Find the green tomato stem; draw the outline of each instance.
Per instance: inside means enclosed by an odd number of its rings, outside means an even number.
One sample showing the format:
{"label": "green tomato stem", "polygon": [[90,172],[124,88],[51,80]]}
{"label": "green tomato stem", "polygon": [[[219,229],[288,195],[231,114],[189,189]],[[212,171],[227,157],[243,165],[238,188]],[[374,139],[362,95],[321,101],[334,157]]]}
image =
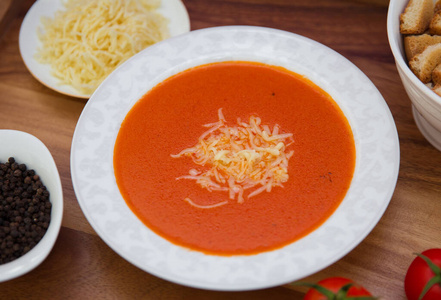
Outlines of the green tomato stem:
{"label": "green tomato stem", "polygon": [[334,293],[326,288],[320,285],[312,283],[304,282],[295,282],[297,283],[293,283],[293,285],[307,286],[308,287],[313,288],[326,297],[327,297],[328,300],[337,300]]}
{"label": "green tomato stem", "polygon": [[347,294],[349,290],[353,285],[353,283],[349,283],[345,285],[344,285],[335,293],[324,287],[318,284],[303,282],[296,282],[291,284],[295,285],[306,286],[312,288],[313,288],[323,295],[328,299],[326,300],[373,300],[377,299],[376,297],[368,296],[349,296],[348,298]]}
{"label": "green tomato stem", "polygon": [[415,254],[424,260],[435,275],[435,276],[430,279],[426,284],[421,293],[418,299],[421,300],[433,285],[438,284],[441,286],[441,268],[436,265],[426,256],[422,254],[416,253]]}
{"label": "green tomato stem", "polygon": [[342,298],[338,298],[337,300],[375,300],[379,299],[377,297],[369,296],[350,296],[348,297],[346,296]]}

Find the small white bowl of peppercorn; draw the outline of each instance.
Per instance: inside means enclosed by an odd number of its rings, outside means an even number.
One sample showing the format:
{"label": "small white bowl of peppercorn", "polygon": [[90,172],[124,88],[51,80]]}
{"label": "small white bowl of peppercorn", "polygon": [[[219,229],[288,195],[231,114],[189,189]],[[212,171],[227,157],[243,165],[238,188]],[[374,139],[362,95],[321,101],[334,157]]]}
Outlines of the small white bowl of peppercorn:
{"label": "small white bowl of peppercorn", "polygon": [[52,249],[58,236],[61,225],[63,210],[63,198],[61,182],[57,167],[49,150],[39,139],[32,135],[21,131],[13,130],[0,130],[0,282],[11,280],[27,273],[35,268],[44,261]]}

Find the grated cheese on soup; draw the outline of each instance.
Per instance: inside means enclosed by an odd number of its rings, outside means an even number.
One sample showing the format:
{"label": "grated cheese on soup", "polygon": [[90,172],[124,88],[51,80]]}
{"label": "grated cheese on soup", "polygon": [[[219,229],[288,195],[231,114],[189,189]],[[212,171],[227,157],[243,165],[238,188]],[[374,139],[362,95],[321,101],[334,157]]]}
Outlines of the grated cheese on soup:
{"label": "grated cheese on soup", "polygon": [[[183,150],[179,153],[171,156],[175,158],[190,157],[197,165],[210,168],[203,172],[196,169],[189,170],[189,174],[178,177],[177,180],[184,179],[195,180],[197,184],[209,191],[223,191],[228,192],[229,198],[233,200],[237,198],[238,203],[244,203],[244,191],[250,190],[247,198],[253,197],[265,191],[270,192],[274,186],[283,187],[283,183],[289,179],[288,170],[288,163],[295,151],[287,151],[288,146],[293,143],[293,133],[282,133],[278,124],[271,129],[268,125],[262,125],[259,117],[251,116],[248,123],[238,119],[236,124],[229,127],[220,108],[218,114],[219,122],[203,125],[209,129],[203,133],[195,146]],[[190,198],[186,198],[187,202],[194,205]],[[224,200],[221,204],[227,204]],[[215,205],[208,208],[220,206]]]}

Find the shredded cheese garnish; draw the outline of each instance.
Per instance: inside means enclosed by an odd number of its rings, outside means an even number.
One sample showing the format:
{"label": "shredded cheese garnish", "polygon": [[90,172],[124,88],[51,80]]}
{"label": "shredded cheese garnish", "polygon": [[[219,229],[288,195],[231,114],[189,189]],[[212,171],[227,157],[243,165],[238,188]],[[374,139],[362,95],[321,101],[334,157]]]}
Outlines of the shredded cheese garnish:
{"label": "shredded cheese garnish", "polygon": [[160,4],[160,0],[68,0],[63,2],[65,9],[56,12],[53,18],[42,17],[42,24],[37,31],[41,44],[35,58],[42,63],[51,65],[52,74],[59,79],[62,84],[67,84],[84,93],[92,93],[105,78],[118,66],[132,56],[147,47],[168,37],[169,37],[168,20],[156,11]]}
{"label": "shredded cheese garnish", "polygon": [[[237,198],[238,203],[244,203],[244,192],[249,189],[254,189],[247,195],[247,199],[253,197],[265,191],[270,192],[274,186],[282,186],[289,179],[288,170],[288,162],[295,152],[286,150],[293,142],[293,133],[281,133],[280,126],[276,124],[271,131],[269,125],[262,125],[259,117],[251,116],[248,123],[238,119],[236,125],[228,126],[221,108],[218,112],[219,121],[204,125],[208,130],[203,133],[195,146],[182,150],[179,154],[170,155],[174,158],[189,157],[199,166],[208,167],[208,170],[202,171],[195,169],[189,170],[189,174],[178,177],[177,180],[184,179],[195,180],[197,184],[209,191],[223,191],[228,192],[229,198],[233,200]],[[192,201],[190,204],[197,206]]]}

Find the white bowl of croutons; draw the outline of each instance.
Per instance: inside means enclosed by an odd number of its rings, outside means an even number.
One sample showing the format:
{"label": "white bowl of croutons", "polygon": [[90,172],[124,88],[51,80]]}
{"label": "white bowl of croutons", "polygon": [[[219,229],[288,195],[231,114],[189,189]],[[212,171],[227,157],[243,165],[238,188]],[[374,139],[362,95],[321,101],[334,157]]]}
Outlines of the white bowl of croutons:
{"label": "white bowl of croutons", "polygon": [[441,0],[390,0],[387,21],[387,30],[390,47],[394,56],[398,72],[404,87],[412,103],[413,114],[415,122],[421,132],[434,147],[441,151]]}

